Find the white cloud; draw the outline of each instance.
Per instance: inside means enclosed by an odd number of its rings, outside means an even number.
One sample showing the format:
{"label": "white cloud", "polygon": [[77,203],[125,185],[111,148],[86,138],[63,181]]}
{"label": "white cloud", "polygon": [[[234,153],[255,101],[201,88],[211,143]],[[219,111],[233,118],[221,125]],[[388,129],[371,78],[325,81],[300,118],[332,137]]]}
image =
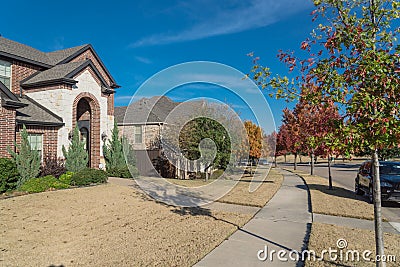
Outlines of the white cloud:
{"label": "white cloud", "polygon": [[137,56],[136,55],[135,59],[140,62],[146,64],[152,64],[152,61],[149,59],[145,57]]}
{"label": "white cloud", "polygon": [[197,40],[215,36],[236,33],[248,30],[267,26],[305,9],[310,8],[312,4],[310,0],[253,0],[246,3],[238,2],[242,4],[231,4],[223,2],[220,6],[216,6],[214,1],[209,1],[199,0],[191,2],[190,10],[185,10],[186,16],[191,15],[198,17],[200,13],[202,15],[192,27],[179,32],[160,33],[145,37],[131,44],[132,47],[137,47],[153,45],[158,45],[188,41]]}

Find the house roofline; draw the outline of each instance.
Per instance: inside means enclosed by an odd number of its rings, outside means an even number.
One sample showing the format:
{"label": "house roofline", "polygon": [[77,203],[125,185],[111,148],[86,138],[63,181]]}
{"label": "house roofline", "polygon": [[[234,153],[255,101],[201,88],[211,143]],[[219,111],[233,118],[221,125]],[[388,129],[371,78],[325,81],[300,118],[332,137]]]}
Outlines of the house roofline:
{"label": "house roofline", "polygon": [[25,89],[28,89],[36,87],[49,85],[64,84],[74,85],[75,84],[79,82],[69,78],[57,78],[59,79],[54,79],[50,80],[42,81],[34,83],[26,84],[22,84],[21,82],[21,86]]}
{"label": "house roofline", "polygon": [[111,86],[113,88],[119,88],[120,86],[116,84],[115,80],[114,79],[105,66],[101,59],[98,55],[94,49],[91,44],[88,44],[66,58],[56,64],[62,64],[67,63],[71,60],[83,52],[89,49],[90,49],[93,54],[107,75],[110,79],[112,83]]}
{"label": "house roofline", "polygon": [[17,126],[18,125],[22,125],[39,126],[56,127],[62,127],[66,124],[62,122],[63,123],[45,122],[36,121],[24,120],[16,119]]}
{"label": "house roofline", "polygon": [[0,56],[3,57],[20,61],[34,65],[46,68],[50,68],[53,66],[42,62],[40,62],[33,60],[29,59],[19,56],[11,54],[1,51],[0,52]]}
{"label": "house roofline", "polygon": [[[39,103],[33,99],[26,95],[24,95],[23,98],[25,98],[29,100],[31,102],[47,112],[48,113],[57,119],[61,121],[63,121],[62,117],[59,116],[50,110]],[[59,122],[63,124],[65,123],[61,122]]]}

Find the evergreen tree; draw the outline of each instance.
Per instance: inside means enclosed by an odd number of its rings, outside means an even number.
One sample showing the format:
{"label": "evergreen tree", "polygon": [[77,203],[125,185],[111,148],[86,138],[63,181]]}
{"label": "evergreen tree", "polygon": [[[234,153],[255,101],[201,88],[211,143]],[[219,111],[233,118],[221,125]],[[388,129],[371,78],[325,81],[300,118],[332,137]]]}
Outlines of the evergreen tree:
{"label": "evergreen tree", "polygon": [[115,120],[114,125],[112,132],[112,135],[111,139],[108,144],[104,143],[103,148],[103,153],[106,163],[106,169],[108,170],[117,168],[121,168],[125,166],[126,166],[123,149],[122,142],[122,138],[119,137],[119,132],[116,121]]}
{"label": "evergreen tree", "polygon": [[139,175],[139,172],[136,166],[136,159],[135,152],[131,144],[130,144],[128,139],[124,136],[121,137],[121,141],[123,148],[123,153],[126,160],[126,165],[124,166],[125,168],[127,167],[132,177],[135,177]]}
{"label": "evergreen tree", "polygon": [[62,150],[64,156],[66,159],[65,166],[67,170],[72,172],[76,172],[83,169],[87,167],[88,163],[88,154],[85,148],[85,142],[82,140],[80,140],[80,134],[78,126],[76,126],[74,130],[70,146],[69,147],[67,151],[63,145]]}
{"label": "evergreen tree", "polygon": [[8,150],[12,156],[16,164],[20,177],[17,183],[17,187],[19,187],[25,182],[30,179],[38,176],[40,171],[40,163],[41,163],[39,150],[32,150],[30,144],[28,140],[28,133],[24,124],[21,133],[21,145],[14,144],[19,152],[17,153],[9,149]]}

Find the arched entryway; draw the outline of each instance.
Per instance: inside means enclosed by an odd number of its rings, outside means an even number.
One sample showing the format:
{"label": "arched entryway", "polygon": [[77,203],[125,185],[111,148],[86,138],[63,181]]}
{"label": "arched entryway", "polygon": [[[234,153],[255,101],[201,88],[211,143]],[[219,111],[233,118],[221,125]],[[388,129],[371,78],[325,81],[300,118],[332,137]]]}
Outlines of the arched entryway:
{"label": "arched entryway", "polygon": [[89,158],[89,166],[92,168],[98,168],[100,161],[100,114],[99,105],[97,100],[92,94],[88,93],[80,93],[75,99],[73,106],[73,127],[78,125],[82,139],[86,140],[86,148],[88,152]]}

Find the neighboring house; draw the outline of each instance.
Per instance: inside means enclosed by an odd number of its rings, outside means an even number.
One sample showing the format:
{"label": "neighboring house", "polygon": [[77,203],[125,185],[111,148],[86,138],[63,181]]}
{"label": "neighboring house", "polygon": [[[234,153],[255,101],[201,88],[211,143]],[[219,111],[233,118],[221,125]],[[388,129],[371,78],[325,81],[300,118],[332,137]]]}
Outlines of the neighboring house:
{"label": "neighboring house", "polygon": [[151,161],[155,159],[162,154],[161,153],[159,144],[160,136],[165,121],[168,115],[179,103],[173,101],[169,98],[165,96],[156,96],[149,98],[143,98],[129,105],[129,109],[127,106],[115,107],[115,118],[121,135],[125,135],[136,151],[137,159],[137,167],[142,174],[149,174],[148,172],[152,169],[151,164],[144,155],[145,152],[149,157]]}
{"label": "neighboring house", "polygon": [[119,87],[91,45],[83,45],[67,49],[50,52],[43,52],[23,44],[4,38],[0,36],[0,88],[1,96],[0,131],[0,157],[10,157],[6,147],[13,148],[14,141],[20,142],[20,132],[24,124],[27,129],[31,146],[41,152],[42,158],[49,157],[63,157],[62,146],[69,147],[71,133],[77,124],[80,129],[81,135],[86,141],[86,149],[88,150],[90,167],[98,168],[103,159],[102,146],[107,136],[110,136],[114,121],[114,89]]}
{"label": "neighboring house", "polygon": [[[167,127],[173,127],[191,119],[189,118],[198,116],[204,108],[205,102],[203,101],[175,102],[165,96],[155,96],[150,98],[144,98],[132,103],[128,106],[115,107],[115,119],[121,134],[128,138],[133,147],[136,151],[137,161],[137,167],[142,175],[152,175],[154,171],[153,166],[159,164],[160,160],[166,165],[171,164],[165,156],[165,152],[169,154],[170,158],[175,158],[172,164],[179,167],[188,162],[177,162],[181,157],[179,149],[170,144],[163,135],[169,132]],[[178,173],[174,167],[168,166],[169,172],[163,177],[188,177],[187,172]],[[162,144],[159,143],[162,138]],[[154,161],[158,160],[157,164]]]}

